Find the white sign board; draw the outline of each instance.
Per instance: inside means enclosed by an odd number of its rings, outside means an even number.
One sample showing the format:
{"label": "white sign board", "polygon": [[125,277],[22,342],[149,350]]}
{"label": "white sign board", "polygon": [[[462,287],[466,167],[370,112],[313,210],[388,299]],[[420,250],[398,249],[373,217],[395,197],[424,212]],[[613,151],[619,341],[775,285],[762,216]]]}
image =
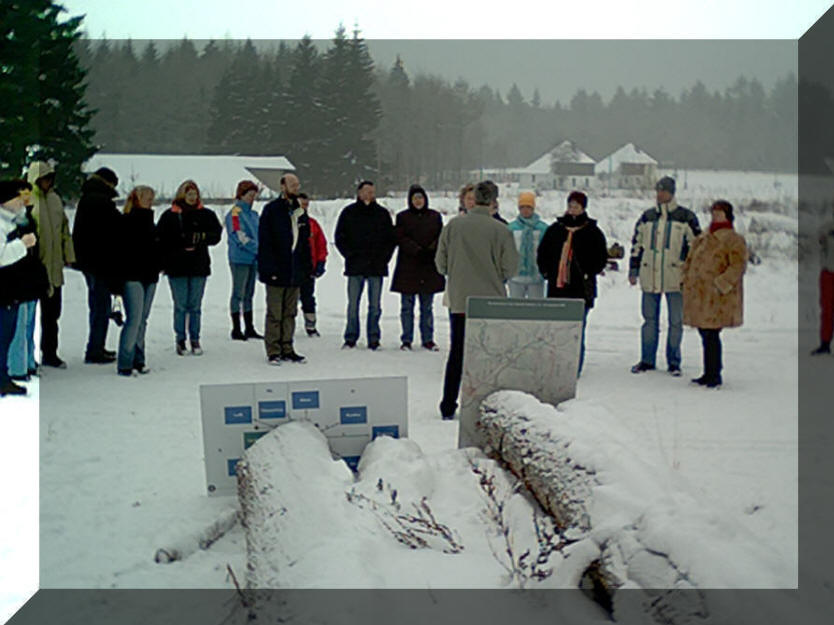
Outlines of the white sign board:
{"label": "white sign board", "polygon": [[368,378],[216,385],[200,385],[200,394],[207,487],[209,495],[235,495],[237,486],[235,468],[244,450],[273,428],[292,420],[308,420],[318,427],[327,438],[332,452],[343,459],[354,470],[367,443],[379,436],[407,437],[407,378],[403,377]]}

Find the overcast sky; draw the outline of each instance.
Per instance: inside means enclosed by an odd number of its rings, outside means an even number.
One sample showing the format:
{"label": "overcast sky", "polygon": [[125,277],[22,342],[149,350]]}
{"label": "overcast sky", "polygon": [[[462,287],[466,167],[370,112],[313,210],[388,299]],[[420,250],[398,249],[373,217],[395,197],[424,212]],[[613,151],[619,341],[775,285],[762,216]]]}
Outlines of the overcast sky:
{"label": "overcast sky", "polygon": [[[297,39],[307,33],[317,39],[329,39],[340,22],[350,31],[357,23],[379,67],[389,68],[399,52],[410,75],[429,72],[452,81],[462,77],[474,88],[486,83],[505,94],[515,81],[527,100],[537,87],[546,105],[558,100],[566,104],[579,87],[598,92],[608,101],[618,85],[654,89],[661,87],[675,97],[700,78],[711,90],[723,90],[741,75],[759,79],[768,89],[774,81],[797,69],[796,40],[830,7],[830,0],[765,1],[743,0],[705,0],[695,3],[660,0],[557,2],[546,3],[518,0],[511,3],[480,2],[476,11],[469,2],[423,0],[416,4],[369,0],[349,3],[325,0],[289,3],[272,0],[202,0],[196,12],[193,3],[179,0],[62,0],[70,15],[85,14],[84,28],[90,37],[148,39],[212,38]],[[592,41],[587,38],[617,38],[621,41]],[[725,39],[701,42],[699,38]]]}

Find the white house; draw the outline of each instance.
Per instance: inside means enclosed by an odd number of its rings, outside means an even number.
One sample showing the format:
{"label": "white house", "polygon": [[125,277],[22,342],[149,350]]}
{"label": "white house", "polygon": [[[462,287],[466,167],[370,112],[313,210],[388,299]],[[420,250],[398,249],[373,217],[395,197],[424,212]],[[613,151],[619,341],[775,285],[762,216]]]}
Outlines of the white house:
{"label": "white house", "polygon": [[658,161],[632,143],[628,143],[598,162],[595,168],[595,172],[599,179],[605,183],[610,188],[645,189],[652,188],[657,178]]}
{"label": "white house", "polygon": [[279,180],[284,173],[295,170],[291,162],[283,156],[190,155],[111,154],[99,152],[84,165],[84,172],[92,172],[101,167],[107,167],[115,171],[119,178],[118,192],[122,197],[126,196],[134,186],[141,184],[150,186],[155,189],[158,199],[172,199],[179,185],[186,179],[193,179],[197,184],[204,199],[233,199],[237,183],[244,179],[256,179],[277,195],[280,191]]}

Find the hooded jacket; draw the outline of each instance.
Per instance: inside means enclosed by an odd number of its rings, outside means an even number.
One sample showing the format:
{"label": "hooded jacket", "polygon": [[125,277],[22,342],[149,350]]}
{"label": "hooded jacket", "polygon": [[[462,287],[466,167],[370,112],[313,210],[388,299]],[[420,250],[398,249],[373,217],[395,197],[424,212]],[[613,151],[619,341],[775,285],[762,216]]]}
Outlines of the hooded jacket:
{"label": "hooded jacket", "polygon": [[196,208],[176,203],[162,214],[156,226],[156,231],[160,248],[160,257],[163,271],[170,277],[204,277],[210,275],[211,269],[208,247],[218,244],[222,235],[222,227],[214,212],[200,204]]}
{"label": "hooded jacket", "polygon": [[[405,294],[434,293],[442,291],[445,287],[445,279],[438,273],[434,262],[434,258],[443,225],[440,213],[429,208],[428,197],[422,187],[414,184],[409,190],[407,198],[408,208],[398,213],[395,220],[395,232],[398,248],[397,258],[392,280],[392,291]],[[426,203],[422,209],[414,208],[413,197],[416,193],[422,194]]]}
{"label": "hooded jacket", "polygon": [[259,235],[258,270],[259,280],[268,286],[285,287],[296,287],[309,280],[313,270],[310,246],[310,226],[308,217],[300,207],[297,198],[290,200],[282,195],[265,206],[261,214],[258,231]]}
{"label": "hooded jacket", "polygon": [[64,283],[63,269],[66,265],[75,263],[76,257],[67,217],[65,213],[62,200],[56,192],[52,189],[45,195],[36,183],[38,179],[55,172],[47,162],[36,161],[30,164],[27,174],[27,180],[32,186],[33,216],[37,229],[39,257],[46,270],[49,282],[48,295],[52,295],[54,288],[60,288]]}

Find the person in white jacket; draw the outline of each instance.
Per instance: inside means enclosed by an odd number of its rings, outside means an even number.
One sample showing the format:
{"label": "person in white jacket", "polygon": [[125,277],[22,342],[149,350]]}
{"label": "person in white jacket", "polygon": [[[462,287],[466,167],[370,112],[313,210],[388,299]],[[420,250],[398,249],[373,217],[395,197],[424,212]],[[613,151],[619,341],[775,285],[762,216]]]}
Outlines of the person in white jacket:
{"label": "person in white jacket", "polygon": [[17,270],[22,266],[27,254],[27,250],[36,244],[37,238],[31,232],[18,237],[14,234],[17,229],[16,218],[25,210],[25,202],[21,191],[32,187],[23,180],[2,180],[0,184],[0,283],[2,287],[0,291],[0,396],[11,395],[26,395],[26,388],[15,384],[9,377],[7,364],[9,347],[14,336],[20,300],[19,293],[20,287],[26,287],[22,283],[26,276]]}

